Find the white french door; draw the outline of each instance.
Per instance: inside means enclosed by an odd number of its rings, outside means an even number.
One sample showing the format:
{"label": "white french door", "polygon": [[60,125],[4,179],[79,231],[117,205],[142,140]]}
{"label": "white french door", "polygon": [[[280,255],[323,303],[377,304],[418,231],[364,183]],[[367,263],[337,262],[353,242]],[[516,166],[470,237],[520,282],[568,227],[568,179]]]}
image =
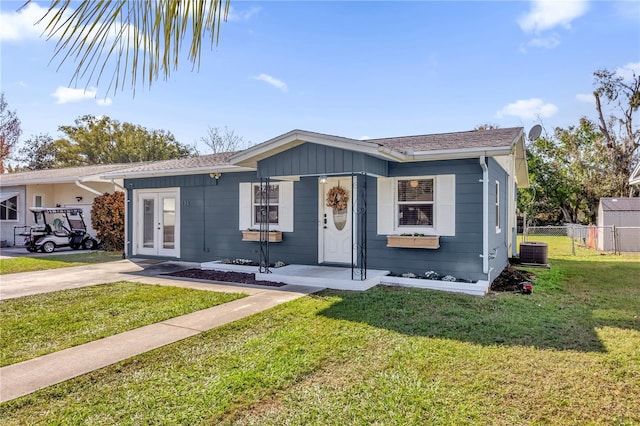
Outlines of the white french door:
{"label": "white french door", "polygon": [[[351,212],[352,204],[352,190],[351,177],[341,177],[339,178],[328,178],[325,183],[320,183],[320,190],[319,192],[321,196],[319,210],[320,215],[319,232],[319,263],[334,263],[351,264],[353,251],[353,237],[352,216]],[[342,211],[327,205],[327,196],[330,190],[338,186],[346,191],[348,198],[347,206]]]}
{"label": "white french door", "polygon": [[158,191],[138,191],[136,200],[137,218],[136,224],[138,229],[133,231],[136,236],[136,254],[171,257],[180,257],[180,250],[179,189]]}

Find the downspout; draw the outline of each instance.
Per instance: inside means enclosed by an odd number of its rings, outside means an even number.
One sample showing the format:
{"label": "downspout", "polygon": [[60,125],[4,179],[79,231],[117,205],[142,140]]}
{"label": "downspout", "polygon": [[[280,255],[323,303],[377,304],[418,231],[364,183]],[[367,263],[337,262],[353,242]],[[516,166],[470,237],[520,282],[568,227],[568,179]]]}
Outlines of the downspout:
{"label": "downspout", "polygon": [[488,228],[489,206],[488,199],[488,191],[489,185],[488,169],[485,156],[483,154],[479,159],[483,174],[482,180],[483,184],[482,194],[483,198],[483,251],[481,256],[483,260],[483,273],[487,275],[489,280],[489,243],[488,239],[489,235]]}
{"label": "downspout", "polygon": [[81,188],[94,194],[100,196],[104,194],[100,192],[83,184],[78,180],[76,180],[75,183],[75,185]]}

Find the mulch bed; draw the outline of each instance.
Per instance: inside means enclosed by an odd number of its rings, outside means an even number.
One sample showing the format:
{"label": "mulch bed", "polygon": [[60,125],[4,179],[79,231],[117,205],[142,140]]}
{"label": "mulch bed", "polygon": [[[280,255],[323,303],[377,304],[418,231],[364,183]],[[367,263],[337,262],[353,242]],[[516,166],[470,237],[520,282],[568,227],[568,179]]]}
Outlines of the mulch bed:
{"label": "mulch bed", "polygon": [[498,292],[517,291],[521,291],[522,287],[521,283],[526,282],[533,282],[535,275],[529,272],[516,269],[516,268],[509,264],[503,271],[492,283],[490,290]]}
{"label": "mulch bed", "polygon": [[188,269],[186,270],[164,274],[169,276],[190,278],[213,281],[239,283],[275,287],[279,287],[287,285],[283,283],[260,280],[255,280],[255,273],[247,273],[228,271],[205,270],[197,269]]}

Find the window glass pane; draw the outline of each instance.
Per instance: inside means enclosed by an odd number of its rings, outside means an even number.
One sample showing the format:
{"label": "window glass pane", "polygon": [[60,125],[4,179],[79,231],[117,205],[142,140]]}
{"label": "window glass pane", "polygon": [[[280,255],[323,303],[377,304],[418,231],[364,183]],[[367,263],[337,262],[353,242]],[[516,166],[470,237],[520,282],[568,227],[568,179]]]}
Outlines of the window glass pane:
{"label": "window glass pane", "polygon": [[269,204],[278,204],[279,200],[279,185],[275,184],[271,185],[262,187],[262,192],[260,185],[254,185],[254,204],[266,203],[267,201],[266,197],[268,189],[269,199]]}
{"label": "window glass pane", "polygon": [[12,197],[0,203],[0,220],[17,220],[17,196]]}
{"label": "window glass pane", "polygon": [[143,248],[154,248],[154,232],[155,228],[154,211],[154,204],[155,204],[153,199],[143,199]]}
{"label": "window glass pane", "polygon": [[419,204],[415,205],[409,204],[400,204],[398,208],[399,226],[433,226],[433,204]]}
{"label": "window glass pane", "polygon": [[433,179],[425,179],[421,180],[398,180],[398,202],[433,201]]}
{"label": "window glass pane", "polygon": [[36,195],[35,198],[35,207],[43,207],[42,200],[42,196],[38,195]]}
{"label": "window glass pane", "polygon": [[171,249],[175,248],[175,198],[163,198],[163,248],[167,249]]}
{"label": "window glass pane", "polygon": [[[274,224],[278,224],[279,207],[270,205],[269,208],[268,219],[268,223]],[[254,206],[254,211],[255,223],[264,223],[262,207],[258,205]],[[266,206],[263,214],[266,215]]]}

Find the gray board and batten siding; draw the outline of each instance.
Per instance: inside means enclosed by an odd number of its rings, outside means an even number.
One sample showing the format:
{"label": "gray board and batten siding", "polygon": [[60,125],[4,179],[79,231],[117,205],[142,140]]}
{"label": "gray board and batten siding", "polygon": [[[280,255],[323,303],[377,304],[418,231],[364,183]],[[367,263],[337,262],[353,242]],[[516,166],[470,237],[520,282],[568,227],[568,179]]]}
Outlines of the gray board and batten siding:
{"label": "gray board and batten siding", "polygon": [[[363,172],[391,177],[450,174],[456,174],[456,233],[454,237],[440,237],[440,249],[430,250],[386,247],[386,235],[377,235],[377,189],[375,176],[367,176],[367,268],[389,270],[395,273],[411,272],[421,274],[430,270],[472,280],[487,279],[482,272],[482,171],[477,158],[405,163],[389,162],[360,153],[308,143],[259,161],[259,170],[266,176],[302,176],[294,185],[294,232],[283,233],[283,242],[270,244],[270,262],[282,261],[288,264],[318,264],[318,178],[310,175]],[[239,225],[239,183],[244,182],[259,182],[256,172],[222,173],[218,182],[207,174],[130,179],[124,181],[131,200],[133,193],[131,189],[180,188],[180,219],[181,235],[180,260],[194,262],[241,258],[259,260],[259,243],[243,241]],[[489,210],[490,248],[505,246],[492,261],[494,270],[500,271],[506,263],[506,230],[496,236],[494,206],[490,201]],[[500,180],[501,193],[505,193],[507,187],[506,174],[496,161],[489,159],[490,200],[496,179]],[[501,206],[505,206],[502,215],[506,220],[506,195],[501,195]],[[128,203],[128,216],[133,218],[133,203]],[[129,236],[133,232],[131,219],[128,224]],[[134,252],[129,242],[128,253]]]}
{"label": "gray board and batten siding", "polygon": [[259,161],[257,171],[259,177],[286,176],[332,175],[336,174],[367,173],[386,177],[388,168],[388,162],[363,153],[312,143],[305,143],[298,146]]}

